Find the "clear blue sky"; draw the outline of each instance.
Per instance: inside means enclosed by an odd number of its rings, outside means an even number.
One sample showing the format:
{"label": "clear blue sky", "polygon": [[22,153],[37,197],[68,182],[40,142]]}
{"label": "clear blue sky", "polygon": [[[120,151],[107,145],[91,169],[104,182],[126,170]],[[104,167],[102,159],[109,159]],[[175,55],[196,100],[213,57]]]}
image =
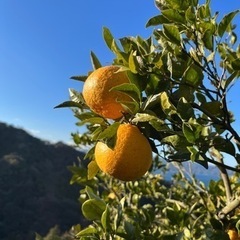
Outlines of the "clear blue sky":
{"label": "clear blue sky", "polygon": [[[69,79],[70,76],[85,74],[91,69],[90,50],[94,51],[104,65],[111,64],[113,56],[104,43],[102,36],[102,26],[108,27],[116,38],[139,35],[143,37],[148,37],[153,29],[146,29],[145,25],[148,19],[158,13],[153,0],[124,0],[120,1],[108,0],[99,1],[95,0],[1,0],[0,7],[0,121],[24,128],[36,136],[46,140],[68,142],[71,138],[70,133],[76,131],[75,120],[70,110],[66,109],[52,109],[58,104],[68,99],[68,88],[74,88],[80,91],[82,87],[80,83]],[[224,14],[240,7],[240,0],[219,1],[212,0],[213,9],[219,11]],[[231,106],[235,108],[239,103],[239,93],[235,89],[233,95],[235,99]]]}

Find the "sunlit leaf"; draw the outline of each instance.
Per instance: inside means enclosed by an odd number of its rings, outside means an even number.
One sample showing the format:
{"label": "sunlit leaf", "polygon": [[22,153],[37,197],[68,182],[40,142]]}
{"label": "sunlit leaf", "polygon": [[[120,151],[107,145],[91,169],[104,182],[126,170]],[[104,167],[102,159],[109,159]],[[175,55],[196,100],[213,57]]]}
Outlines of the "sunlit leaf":
{"label": "sunlit leaf", "polygon": [[120,124],[119,122],[116,122],[114,123],[109,126],[98,135],[98,139],[100,140],[101,139],[111,138],[115,135]]}
{"label": "sunlit leaf", "polygon": [[152,26],[156,26],[164,23],[169,23],[169,20],[162,15],[158,15],[156,16],[155,16],[149,19],[146,25],[146,27]]}
{"label": "sunlit leaf", "polygon": [[141,92],[137,86],[135,84],[131,83],[125,83],[114,87],[109,90],[112,91],[119,91],[124,93],[131,97],[133,99],[139,102],[140,100],[141,102]]}
{"label": "sunlit leaf", "polygon": [[160,94],[160,102],[163,110],[166,114],[167,115],[175,114],[176,112],[176,108],[170,101],[166,92],[164,92]]}
{"label": "sunlit leaf", "polygon": [[222,37],[231,23],[233,19],[236,15],[237,14],[238,14],[240,10],[237,10],[233,12],[228,13],[230,14],[225,15],[221,21],[218,26],[218,34],[221,38]]}
{"label": "sunlit leaf", "polygon": [[77,233],[76,236],[78,238],[84,236],[88,236],[88,237],[92,234],[93,234],[97,233],[97,229],[91,226],[90,226],[86,228]]}
{"label": "sunlit leaf", "polygon": [[104,27],[103,28],[103,37],[105,41],[105,42],[110,50],[112,50],[112,45],[114,40],[113,36],[108,28]]}
{"label": "sunlit leaf", "polygon": [[135,56],[133,51],[132,51],[129,56],[129,62],[128,60],[129,64],[129,68],[133,73],[137,73],[138,72],[140,67],[139,66],[138,62],[136,58],[136,54]]}
{"label": "sunlit leaf", "polygon": [[91,51],[90,55],[91,57],[92,66],[95,71],[97,69],[103,66],[101,64],[94,52]]}
{"label": "sunlit leaf", "polygon": [[197,87],[201,84],[204,77],[202,70],[197,66],[194,64],[193,64],[189,66],[184,73],[183,77],[183,81],[190,85],[191,86],[196,88]]}
{"label": "sunlit leaf", "polygon": [[96,162],[97,161],[91,161],[88,165],[88,179],[91,179],[95,177],[99,170],[99,168]]}
{"label": "sunlit leaf", "polygon": [[171,42],[179,45],[181,41],[180,33],[178,29],[175,25],[171,24],[164,24],[163,27],[163,32],[165,35]]}
{"label": "sunlit leaf", "polygon": [[183,16],[179,13],[180,12],[174,9],[167,9],[162,11],[163,16],[167,18],[170,21],[174,23],[185,23],[185,19],[184,16]]}
{"label": "sunlit leaf", "polygon": [[101,217],[101,223],[105,231],[109,231],[110,228],[111,230],[111,226],[110,221],[111,223],[110,216],[110,210],[108,205],[107,204],[106,208]]}

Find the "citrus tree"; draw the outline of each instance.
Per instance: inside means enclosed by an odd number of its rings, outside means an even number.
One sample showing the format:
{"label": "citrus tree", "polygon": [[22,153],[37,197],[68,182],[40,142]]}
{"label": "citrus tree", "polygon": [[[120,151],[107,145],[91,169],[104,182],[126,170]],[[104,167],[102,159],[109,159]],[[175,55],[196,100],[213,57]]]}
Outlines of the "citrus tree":
{"label": "citrus tree", "polygon": [[[78,126],[85,126],[85,132],[71,134],[77,146],[87,146],[89,150],[86,154],[85,159],[80,161],[78,166],[69,167],[73,174],[71,182],[81,184],[80,199],[83,216],[89,221],[89,225],[85,227],[78,225],[73,227],[72,232],[77,239],[229,239],[240,239],[238,235],[240,220],[239,208],[240,204],[239,188],[240,136],[233,126],[234,116],[228,105],[228,97],[235,82],[240,77],[240,51],[233,21],[239,10],[229,13],[219,20],[218,13],[212,13],[209,0],[200,5],[198,0],[156,0],[155,4],[159,11],[159,15],[153,17],[147,22],[146,27],[155,27],[152,34],[147,40],[139,36],[115,39],[108,28],[103,28],[103,37],[108,47],[115,55],[111,66],[102,66],[96,55],[91,51],[92,69],[87,76],[75,76],[71,78],[84,82],[82,93],[70,88],[70,99],[56,107],[72,107]],[[207,187],[192,175],[187,173],[182,163],[187,161],[197,163],[208,169],[209,163],[219,169],[221,181],[211,181]],[[166,163],[175,163],[177,172],[169,183],[163,179]],[[229,166],[226,161],[230,157],[237,167]],[[229,177],[229,171],[234,172]]]}

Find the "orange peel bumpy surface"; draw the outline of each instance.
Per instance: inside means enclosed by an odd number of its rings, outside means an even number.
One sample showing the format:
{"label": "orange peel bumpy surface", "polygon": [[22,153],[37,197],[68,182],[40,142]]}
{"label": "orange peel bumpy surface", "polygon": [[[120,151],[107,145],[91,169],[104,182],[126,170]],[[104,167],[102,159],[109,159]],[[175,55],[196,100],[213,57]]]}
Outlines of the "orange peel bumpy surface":
{"label": "orange peel bumpy surface", "polygon": [[84,84],[82,93],[86,103],[92,111],[103,117],[111,119],[116,119],[121,117],[124,110],[122,106],[118,101],[129,101],[131,97],[129,97],[123,93],[114,90],[110,91],[113,87],[120,85],[124,83],[129,83],[129,80],[125,72],[117,72],[120,68],[116,66],[106,66],[97,69],[90,74],[86,80]]}
{"label": "orange peel bumpy surface", "polygon": [[147,139],[140,131],[136,126],[129,124],[121,124],[117,131],[117,136],[116,143],[113,149],[109,148],[105,143],[99,142],[96,144],[95,151],[95,158],[96,162],[101,170],[106,173],[116,178],[121,180],[126,181],[136,180],[143,176],[149,169],[152,163],[152,150],[150,145]]}

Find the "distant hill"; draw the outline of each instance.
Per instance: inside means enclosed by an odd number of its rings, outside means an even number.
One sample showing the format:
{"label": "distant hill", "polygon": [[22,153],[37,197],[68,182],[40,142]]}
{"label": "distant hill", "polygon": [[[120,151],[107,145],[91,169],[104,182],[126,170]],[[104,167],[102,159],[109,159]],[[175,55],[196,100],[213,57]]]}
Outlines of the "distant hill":
{"label": "distant hill", "polygon": [[78,202],[79,192],[79,187],[75,185],[73,186],[69,185],[71,174],[66,167],[76,162],[78,157],[83,157],[83,154],[73,148],[62,143],[51,144],[40,140],[30,135],[25,131],[0,122],[0,240],[30,240],[35,239],[35,231],[41,235],[45,235],[49,229],[56,225],[63,231],[67,230],[73,225],[84,221],[81,217],[80,207]]}

